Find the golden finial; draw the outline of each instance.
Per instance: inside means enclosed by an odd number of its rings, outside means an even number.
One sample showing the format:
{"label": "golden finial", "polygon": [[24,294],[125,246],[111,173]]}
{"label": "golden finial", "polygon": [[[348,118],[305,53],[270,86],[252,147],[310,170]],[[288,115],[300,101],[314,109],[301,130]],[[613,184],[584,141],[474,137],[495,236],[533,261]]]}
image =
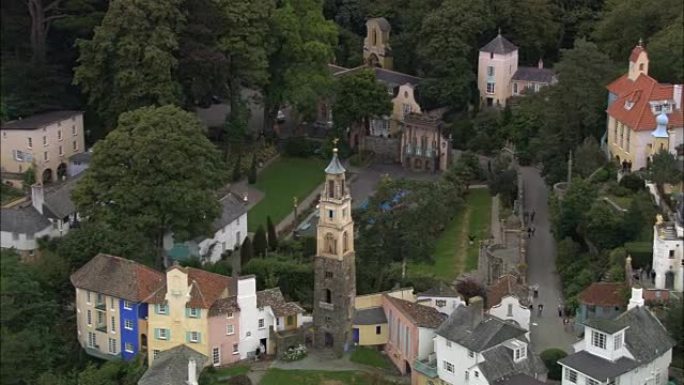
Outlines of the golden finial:
{"label": "golden finial", "polygon": [[339,138],[335,138],[331,141],[333,142],[334,149],[333,147],[333,152],[336,153],[338,152],[337,143],[339,142]]}

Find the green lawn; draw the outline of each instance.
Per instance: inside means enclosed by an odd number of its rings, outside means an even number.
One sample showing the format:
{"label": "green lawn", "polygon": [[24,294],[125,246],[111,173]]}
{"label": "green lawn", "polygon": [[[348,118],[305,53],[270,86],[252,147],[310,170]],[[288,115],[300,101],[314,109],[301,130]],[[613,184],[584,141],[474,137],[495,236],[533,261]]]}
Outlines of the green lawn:
{"label": "green lawn", "polygon": [[246,374],[251,369],[247,366],[243,365],[237,365],[237,366],[215,369],[214,375],[217,377],[234,376],[242,374]]}
{"label": "green lawn", "polygon": [[607,195],[608,198],[622,208],[628,210],[630,207],[631,203],[633,199],[631,196],[623,196]]}
{"label": "green lawn", "polygon": [[4,184],[0,184],[0,205],[4,205],[24,196],[22,191],[7,185],[3,183]]}
{"label": "green lawn", "polygon": [[265,197],[248,212],[248,230],[254,233],[260,224],[266,226],[266,219],[269,214],[276,225],[293,210],[293,197],[297,196],[300,202],[311,193],[315,187],[322,183],[324,179],[325,162],[319,159],[311,158],[291,158],[281,157],[268,166],[258,177],[255,187],[265,193]]}
{"label": "green lawn", "polygon": [[382,385],[384,384],[366,373],[354,371],[339,371],[335,372],[327,371],[303,370],[285,370],[272,368],[268,370],[259,385]]}
{"label": "green lawn", "polygon": [[380,352],[376,349],[374,349],[363,347],[359,347],[351,354],[350,361],[371,366],[379,368],[388,368],[390,364],[386,356],[385,356]]}
{"label": "green lawn", "polygon": [[[408,269],[418,273],[432,274],[439,278],[453,280],[462,272],[476,269],[478,261],[478,241],[490,237],[491,204],[492,198],[489,193],[488,189],[472,189],[468,194],[465,205],[448,225],[436,243],[434,254],[434,263],[430,265],[426,264],[415,264]],[[469,234],[475,237],[473,244],[469,245]]]}

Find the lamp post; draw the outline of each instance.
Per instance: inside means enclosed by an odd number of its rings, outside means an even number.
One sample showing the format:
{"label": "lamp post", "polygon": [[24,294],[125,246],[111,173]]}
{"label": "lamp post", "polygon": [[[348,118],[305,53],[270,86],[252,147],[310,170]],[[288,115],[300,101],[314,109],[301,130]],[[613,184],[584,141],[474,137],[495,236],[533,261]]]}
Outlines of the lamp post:
{"label": "lamp post", "polygon": [[293,198],[294,216],[294,220],[296,226],[297,218],[298,200],[298,199],[295,195]]}

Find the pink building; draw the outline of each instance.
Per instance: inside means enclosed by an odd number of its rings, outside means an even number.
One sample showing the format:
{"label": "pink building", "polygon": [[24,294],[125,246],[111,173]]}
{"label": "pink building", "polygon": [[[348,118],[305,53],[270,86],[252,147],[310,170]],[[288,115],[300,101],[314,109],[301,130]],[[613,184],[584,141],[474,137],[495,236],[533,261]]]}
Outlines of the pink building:
{"label": "pink building", "polygon": [[210,361],[214,366],[221,366],[236,362],[240,360],[239,347],[239,314],[240,310],[238,306],[236,296],[218,299],[209,310],[208,326],[209,338],[209,345],[211,354]]}
{"label": "pink building", "polygon": [[434,354],[433,341],[435,334],[435,329],[446,319],[446,315],[439,313],[436,309],[416,303],[383,295],[383,307],[387,315],[389,327],[389,339],[385,347],[386,354],[403,375],[411,375],[413,385],[417,384],[418,379],[412,375],[415,362],[428,359],[430,355]]}

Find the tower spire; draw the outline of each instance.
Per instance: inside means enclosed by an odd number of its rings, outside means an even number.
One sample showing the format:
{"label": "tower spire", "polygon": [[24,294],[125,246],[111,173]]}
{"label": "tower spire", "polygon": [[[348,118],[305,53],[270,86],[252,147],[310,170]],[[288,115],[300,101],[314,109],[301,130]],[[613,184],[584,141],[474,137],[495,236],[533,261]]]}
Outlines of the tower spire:
{"label": "tower spire", "polygon": [[346,171],[342,165],[338,157],[338,151],[337,144],[340,139],[336,138],[332,140],[333,144],[333,156],[329,164],[325,169],[326,174],[344,174]]}

